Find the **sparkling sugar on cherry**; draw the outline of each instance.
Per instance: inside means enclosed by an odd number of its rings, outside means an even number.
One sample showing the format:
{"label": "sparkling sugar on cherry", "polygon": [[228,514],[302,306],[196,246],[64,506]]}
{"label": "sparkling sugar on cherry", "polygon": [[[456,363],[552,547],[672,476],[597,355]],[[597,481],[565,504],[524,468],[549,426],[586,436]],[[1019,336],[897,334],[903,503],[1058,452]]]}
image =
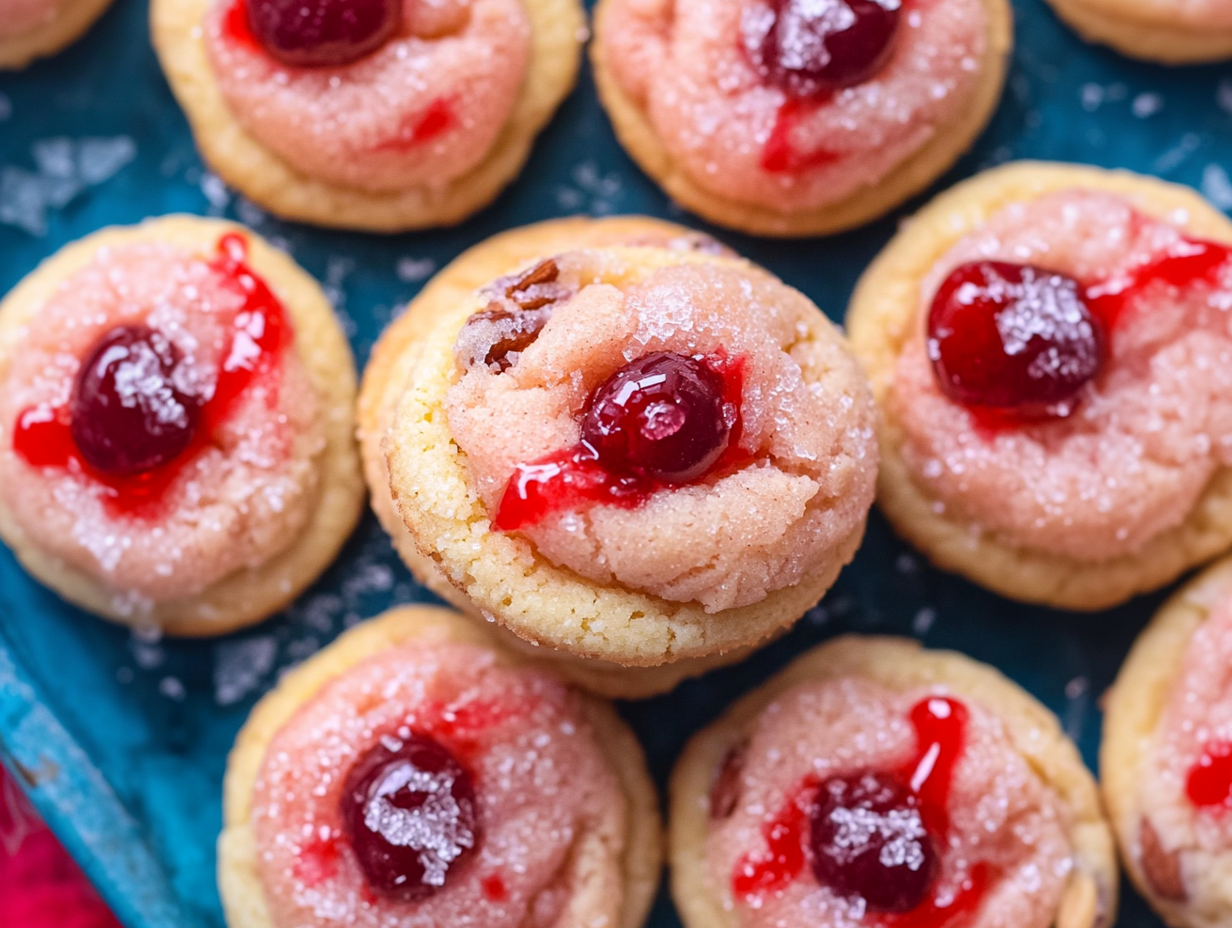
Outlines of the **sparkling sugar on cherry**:
{"label": "sparkling sugar on cherry", "polygon": [[938,852],[923,820],[917,795],[895,774],[870,771],[855,775],[831,777],[822,783],[811,816],[810,840],[813,872],[818,882],[842,897],[862,899],[871,911],[898,913],[913,911],[929,896],[938,867]]}
{"label": "sparkling sugar on cherry", "polygon": [[385,737],[361,757],[348,774],[341,802],[342,821],[351,846],[369,887],[378,895],[400,902],[415,902],[443,890],[451,876],[474,855],[478,841],[477,805],[473,778],[450,751],[437,740],[417,733],[404,738]]}
{"label": "sparkling sugar on cherry", "polygon": [[940,388],[948,397],[966,406],[999,410],[1032,417],[1067,416],[1080,390],[1100,372],[1106,357],[1106,335],[1102,321],[1091,310],[1080,282],[1063,274],[1035,266],[996,261],[979,261],[961,265],[946,278],[934,298],[928,318],[927,349]]}
{"label": "sparkling sugar on cherry", "polygon": [[821,97],[843,88],[860,84],[872,78],[883,68],[892,53],[901,15],[902,0],[770,0],[769,8],[761,8],[746,21],[746,44],[753,61],[765,78],[784,89],[792,97],[802,99]]}
{"label": "sparkling sugar on cherry", "polygon": [[376,50],[398,31],[402,16],[402,0],[241,0],[245,5],[249,26],[262,47],[278,60],[292,66],[339,66],[354,62]]}
{"label": "sparkling sugar on cherry", "polygon": [[72,439],[82,459],[98,471],[111,476],[128,476],[150,471],[178,457],[193,442],[200,420],[201,399],[187,389],[180,371],[183,355],[166,336],[145,325],[122,325],[105,332],[93,346],[82,363],[74,383],[70,407]]}

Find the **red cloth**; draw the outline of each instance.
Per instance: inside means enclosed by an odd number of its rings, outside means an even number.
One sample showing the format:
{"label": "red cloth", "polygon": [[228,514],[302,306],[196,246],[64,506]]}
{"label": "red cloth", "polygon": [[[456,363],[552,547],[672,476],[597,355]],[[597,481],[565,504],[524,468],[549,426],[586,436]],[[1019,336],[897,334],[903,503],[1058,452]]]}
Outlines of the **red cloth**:
{"label": "red cloth", "polygon": [[120,928],[120,925],[52,834],[37,818],[15,786],[0,766],[0,926],[7,928]]}

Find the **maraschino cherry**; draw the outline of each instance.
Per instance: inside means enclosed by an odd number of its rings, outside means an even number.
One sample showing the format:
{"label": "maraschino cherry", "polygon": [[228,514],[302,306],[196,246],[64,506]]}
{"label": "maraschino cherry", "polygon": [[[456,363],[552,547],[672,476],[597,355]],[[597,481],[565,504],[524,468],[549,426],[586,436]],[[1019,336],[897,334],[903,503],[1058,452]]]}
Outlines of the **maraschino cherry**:
{"label": "maraschino cherry", "polygon": [[476,797],[473,779],[453,754],[436,739],[413,733],[404,739],[387,736],[360,758],[348,774],[341,802],[341,813],[347,836],[369,887],[379,895],[401,902],[419,901],[442,890],[450,877],[474,855],[478,842]]}
{"label": "maraschino cherry", "polygon": [[817,881],[844,898],[861,898],[871,911],[899,913],[914,911],[929,895],[938,866],[938,853],[922,817],[918,798],[897,775],[870,771],[861,774],[832,777],[822,783],[812,814],[810,838],[813,871]]}
{"label": "maraschino cherry", "polygon": [[952,399],[967,406],[1000,410],[1031,416],[1065,415],[1072,409],[1068,404],[1100,371],[1106,356],[1106,336],[1100,319],[1092,313],[1079,282],[1066,275],[1038,267],[997,261],[980,261],[961,265],[948,276],[935,296],[928,319],[928,352],[941,390]]}
{"label": "maraschino cherry", "polygon": [[750,50],[754,61],[765,77],[797,99],[815,98],[869,80],[883,67],[891,54],[900,19],[901,0],[771,0],[770,15],[766,17]]}
{"label": "maraschino cherry", "polygon": [[648,477],[668,483],[686,483],[703,475],[722,457],[728,446],[736,411],[724,407],[724,380],[701,360],[670,352],[656,352],[635,360],[615,373],[595,391],[582,422],[582,439],[595,450],[601,465],[614,472]]}
{"label": "maraschino cherry", "polygon": [[167,337],[145,325],[123,325],[106,332],[87,353],[74,383],[70,409],[72,439],[83,461],[98,471],[111,476],[129,476],[150,471],[176,458],[191,445],[200,421],[201,398],[187,392],[176,373],[183,359],[181,353]]}
{"label": "maraschino cherry", "polygon": [[399,29],[402,12],[402,0],[243,0],[246,6],[249,25],[260,44],[276,59],[291,66],[339,66],[354,62],[378,49]]}

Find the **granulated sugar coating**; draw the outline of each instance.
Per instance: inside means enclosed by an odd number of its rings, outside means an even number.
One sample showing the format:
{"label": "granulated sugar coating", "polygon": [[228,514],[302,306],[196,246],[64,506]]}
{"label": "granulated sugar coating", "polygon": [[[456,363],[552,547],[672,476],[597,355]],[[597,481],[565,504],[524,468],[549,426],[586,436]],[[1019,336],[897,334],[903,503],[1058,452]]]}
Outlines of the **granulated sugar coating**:
{"label": "granulated sugar coating", "polygon": [[318,485],[315,460],[324,447],[313,389],[292,348],[285,349],[269,374],[257,378],[218,424],[205,448],[183,466],[152,513],[117,511],[103,501],[106,488],[74,466],[33,468],[13,451],[14,428],[26,410],[50,411],[68,401],[81,360],[100,335],[122,324],[143,323],[163,333],[184,355],[180,375],[199,396],[210,396],[243,299],[206,257],[160,244],[137,244],[118,249],[100,249],[92,263],[63,282],[8,353],[0,396],[0,490],[5,504],[31,543],[138,601],[152,602],[194,594],[240,568],[260,565],[289,545],[309,519]]}
{"label": "granulated sugar coating", "polygon": [[971,412],[942,395],[927,355],[924,326],[932,296],[951,270],[967,261],[989,259],[1032,264],[1072,276],[1088,287],[1159,259],[1182,238],[1178,229],[1138,213],[1128,201],[1110,194],[1073,190],[1008,207],[944,255],[921,286],[918,333],[905,345],[889,400],[891,414],[904,430],[902,454],[916,481],[948,519],[971,524],[973,532],[989,532],[1008,544],[1093,563],[1138,551],[1161,532],[1181,524],[1218,468],[1232,463],[1232,268],[1225,264],[1212,277],[1181,287],[1158,280],[1130,294],[1109,333],[1109,355],[1101,374],[1080,393],[1070,417],[994,430],[981,429]]}
{"label": "granulated sugar coating", "polygon": [[[932,138],[938,124],[952,121],[969,103],[981,78],[980,65],[986,51],[988,19],[983,0],[905,0],[894,53],[882,71],[868,82],[838,91],[829,101],[785,106],[785,93],[761,76],[745,49],[763,33],[772,8],[758,0],[610,0],[603,39],[613,71],[625,92],[646,114],[670,154],[699,185],[717,195],[787,213],[803,212],[841,201],[864,187],[874,185]],[[800,170],[767,170],[765,148],[776,128],[792,155],[786,161],[800,164]]]}
{"label": "granulated sugar coating", "polygon": [[[337,926],[404,928],[528,928],[616,927],[612,913],[620,909],[627,808],[624,794],[572,692],[545,674],[496,666],[491,652],[466,645],[443,644],[393,649],[357,665],[315,694],[271,741],[254,792],[253,818],[260,874],[274,927]],[[451,751],[474,779],[478,840],[472,857],[431,897],[409,904],[378,898],[367,888],[344,833],[340,810],[341,794],[350,766],[381,740],[391,748],[413,732],[432,737]]]}
{"label": "granulated sugar coating", "polygon": [[818,312],[805,297],[768,276],[737,265],[689,264],[659,268],[623,290],[608,284],[587,284],[596,255],[582,252],[557,257],[561,287],[575,295],[555,304],[546,326],[504,374],[482,364],[466,373],[447,392],[448,423],[490,511],[495,512],[514,469],[570,447],[579,440],[579,417],[592,391],[629,360],[662,350],[692,356],[724,352],[743,361],[740,446],[748,463],[685,487],[660,489],[634,508],[598,504],[553,514],[520,529],[546,558],[597,582],[620,584],[678,602],[699,602],[711,613],[753,603],[818,571],[861,524],[872,501],[878,459],[871,394],[860,370],[839,339],[820,337]]}
{"label": "granulated sugar coating", "polygon": [[372,54],[352,64],[338,67],[298,68],[281,65],[260,48],[243,23],[242,0],[216,0],[206,23],[205,39],[215,75],[232,114],[253,137],[301,173],[320,180],[371,191],[392,191],[414,186],[439,186],[466,173],[484,159],[508,118],[522,86],[530,48],[530,24],[520,0],[405,0],[402,33]]}
{"label": "granulated sugar coating", "polygon": [[1226,873],[1227,864],[1213,858],[1227,856],[1232,847],[1232,821],[1222,807],[1199,809],[1187,797],[1187,779],[1210,744],[1232,744],[1232,588],[1225,584],[1214,595],[1208,616],[1191,637],[1158,725],[1138,789],[1139,805],[1146,813],[1164,851],[1181,855],[1181,872],[1192,896],[1207,895],[1198,905],[1223,912],[1232,904],[1232,888],[1219,876]]}
{"label": "granulated sugar coating", "polygon": [[19,36],[54,20],[67,0],[1,0],[0,5],[0,37]]}
{"label": "granulated sugar coating", "polygon": [[[866,924],[878,917],[864,913],[861,900],[841,899],[817,883],[806,861],[795,878],[784,886],[741,897],[733,895],[732,876],[748,855],[764,855],[768,846],[765,833],[806,780],[871,771],[892,773],[917,757],[916,737],[908,717],[915,703],[941,691],[892,692],[857,677],[800,685],[764,709],[756,724],[732,786],[730,815],[713,818],[707,844],[709,888],[733,911],[741,928],[812,928]],[[955,898],[962,883],[980,870],[987,874],[982,899],[972,919],[962,923],[973,928],[1047,928],[1054,923],[1073,860],[1061,801],[1012,747],[1001,721],[978,705],[963,702],[969,713],[964,746],[955,766],[948,807],[949,841],[939,844],[940,865],[931,896],[940,904]]]}

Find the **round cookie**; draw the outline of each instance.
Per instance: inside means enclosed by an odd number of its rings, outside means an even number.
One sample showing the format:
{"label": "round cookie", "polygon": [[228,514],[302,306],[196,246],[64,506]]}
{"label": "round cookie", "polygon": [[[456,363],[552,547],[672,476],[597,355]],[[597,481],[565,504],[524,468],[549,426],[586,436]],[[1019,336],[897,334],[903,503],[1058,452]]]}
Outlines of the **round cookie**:
{"label": "round cookie", "polygon": [[[51,8],[50,17],[21,32],[10,34],[0,28],[0,70],[24,68],[35,59],[54,54],[79,39],[111,4],[112,0],[49,0],[45,5]],[[35,3],[26,3],[33,8]]]}
{"label": "round cookie", "polygon": [[[278,686],[258,703],[238,736],[228,761],[224,787],[224,827],[218,843],[218,880],[229,928],[275,928],[258,869],[258,848],[253,818],[254,795],[270,743],[325,689],[358,666],[421,642],[431,646],[462,645],[492,652],[497,668],[515,670],[527,667],[521,657],[509,651],[484,628],[446,609],[425,606],[401,607],[346,632],[331,645],[283,677]],[[585,905],[607,916],[612,928],[641,928],[659,884],[662,856],[662,838],[657,799],[637,739],[605,701],[582,695],[579,707],[611,772],[615,775],[626,802],[626,829],[622,849],[596,846],[595,835],[578,834],[572,894],[585,915]],[[621,899],[595,895],[602,885],[595,876],[613,853],[619,853]],[[560,924],[594,924],[590,921],[570,920]]]}
{"label": "round cookie", "polygon": [[[88,569],[49,552],[32,539],[31,526],[22,522],[9,505],[0,503],[0,535],[29,572],[70,602],[112,621],[184,636],[214,636],[257,622],[287,605],[333,561],[362,513],[364,487],[353,436],[356,375],[349,346],[319,285],[287,256],[244,228],[229,222],[186,216],[168,216],[133,227],[106,229],[62,249],[16,286],[0,304],[0,378],[8,377],[35,318],[47,319],[47,307],[59,298],[65,282],[94,268],[99,260],[114,260],[141,248],[164,248],[206,259],[230,236],[238,236],[247,247],[240,273],[259,275],[284,310],[293,331],[293,350],[298,388],[312,391],[314,437],[306,452],[316,475],[306,495],[273,504],[271,511],[291,506],[311,507],[290,544],[285,537],[253,542],[254,550],[271,552],[259,562],[239,567],[194,592],[169,596],[164,585],[178,583],[174,558],[157,570],[160,593],[156,600],[118,587],[106,580],[124,559],[112,562],[101,548]],[[6,454],[14,455],[14,429],[5,421],[0,428]],[[189,551],[183,559],[187,569],[196,571],[204,554]],[[244,547],[248,537],[231,539],[226,546]],[[175,477],[172,487],[182,485],[183,473]],[[138,312],[149,311],[138,302],[133,305]],[[244,531],[260,533],[254,523]],[[147,532],[138,519],[136,532]],[[91,552],[87,538],[83,550]]]}
{"label": "round cookie", "polygon": [[523,0],[531,29],[528,67],[512,110],[485,156],[475,167],[454,180],[433,186],[416,186],[394,191],[370,191],[305,175],[251,136],[230,111],[208,58],[202,24],[214,0],[157,0],[151,6],[151,28],[155,47],[174,94],[186,113],[205,161],[229,184],[255,202],[282,217],[329,227],[392,232],[456,224],[490,203],[520,171],[529,156],[534,139],[575,84],[580,60],[580,43],[586,26],[580,4],[574,0]]}
{"label": "round cookie", "polygon": [[[419,582],[460,610],[481,620],[481,609],[448,580],[434,561],[420,552],[389,491],[389,473],[383,443],[393,417],[394,407],[418,356],[418,345],[431,326],[456,303],[470,299],[474,291],[492,279],[495,267],[516,268],[537,257],[573,247],[659,241],[682,248],[700,245],[717,250],[723,246],[682,226],[647,217],[612,217],[597,219],[573,216],[498,235],[467,252],[434,278],[382,334],[364,371],[358,406],[359,440],[373,510],[402,558]],[[683,681],[722,666],[739,662],[755,648],[738,648],[726,653],[649,668],[630,668],[608,661],[580,658],[565,652],[534,646],[499,626],[490,626],[493,633],[526,656],[549,662],[557,674],[604,697],[620,699],[640,699],[670,691]]]}
{"label": "round cookie", "polygon": [[[1229,615],[1232,604],[1232,561],[1226,559],[1210,567],[1166,602],[1136,641],[1107,696],[1100,759],[1102,792],[1129,876],[1156,912],[1174,928],[1226,925],[1232,900],[1227,889],[1232,857],[1226,826],[1226,796],[1201,796],[1207,785],[1192,779],[1202,765],[1202,741],[1227,728],[1226,673]],[[1226,758],[1206,756],[1207,768],[1217,781],[1227,775]],[[1220,704],[1220,718],[1211,718],[1212,702]],[[1208,810],[1193,802],[1195,793],[1208,805]]]}
{"label": "round cookie", "polygon": [[1188,569],[1213,557],[1232,545],[1232,471],[1219,465],[1182,522],[1145,539],[1138,550],[1097,561],[1015,543],[947,511],[947,507],[923,488],[923,480],[904,459],[906,436],[900,414],[886,405],[892,395],[900,357],[918,334],[925,281],[949,251],[1006,210],[1024,208],[1071,191],[1121,198],[1140,214],[1179,229],[1183,234],[1218,243],[1232,243],[1232,223],[1190,189],[1125,172],[1072,165],[1022,162],[988,171],[939,196],[910,220],[865,272],[853,296],[847,316],[847,328],[852,345],[870,377],[881,411],[882,468],[879,480],[879,503],[896,530],[937,564],[1011,598],[1079,610],[1099,610],[1167,584]]}
{"label": "round cookie", "polygon": [[1187,3],[1176,0],[1048,0],[1057,14],[1087,40],[1108,45],[1127,56],[1168,64],[1192,64],[1224,60],[1232,56],[1232,13],[1218,0],[1191,0]]}
{"label": "round cookie", "polygon": [[[987,124],[1000,99],[1012,43],[1012,14],[1006,0],[981,0],[988,22],[985,54],[978,66],[981,76],[971,98],[947,123],[937,126],[927,141],[873,183],[867,183],[844,198],[812,209],[788,212],[737,200],[708,189],[673,157],[642,106],[625,91],[615,72],[605,39],[617,0],[600,0],[595,11],[595,40],[591,46],[591,57],[600,98],[623,147],[641,168],[655,180],[673,200],[710,222],[756,235],[780,237],[803,237],[836,233],[871,222],[928,187],[964,154]],[[652,74],[659,63],[646,62]],[[674,0],[664,0],[659,6],[669,5]]]}
{"label": "round cookie", "polygon": [[[763,924],[859,924],[865,919],[864,898],[843,900],[807,873],[812,857],[821,853],[794,845],[817,842],[817,800],[788,802],[815,823],[811,832],[802,819],[776,814],[780,786],[799,774],[839,800],[831,785],[847,776],[872,777],[891,791],[881,765],[916,744],[906,769],[916,801],[904,806],[919,815],[930,837],[944,827],[949,848],[966,847],[971,827],[982,832],[968,852],[976,862],[992,850],[1002,829],[1035,835],[1030,842],[1016,836],[1004,843],[1010,848],[1041,847],[1046,833],[1055,846],[1059,827],[1069,854],[1050,890],[1056,904],[1038,921],[1019,921],[1015,904],[1041,883],[1029,878],[1010,887],[1015,871],[989,864],[1004,883],[978,875],[979,864],[966,860],[970,877],[948,904],[968,915],[966,924],[1041,924],[1067,928],[1103,928],[1114,923],[1118,876],[1111,832],[1103,816],[1095,783],[1053,714],[998,671],[953,652],[923,650],[916,641],[846,635],[807,652],[757,690],[746,695],[686,745],[670,780],[669,860],[673,897],[687,928],[743,928]],[[764,822],[762,836],[772,843],[772,859],[753,852],[740,858],[729,888],[715,889],[711,853],[738,854],[741,847],[719,847],[717,833],[729,844],[742,832],[729,830],[744,816]],[[913,864],[909,844],[901,858],[886,841],[881,884],[904,866],[945,879],[944,851],[932,864]],[[944,924],[945,912],[900,906],[884,918]],[[963,820],[949,802],[952,794],[990,805]],[[1029,794],[1026,805],[989,831],[1000,810]],[[900,702],[918,700],[908,725],[894,722]],[[845,844],[840,830],[835,847],[857,859],[864,839]],[[814,737],[827,738],[831,752],[819,755],[803,741]],[[1042,799],[1059,814],[1030,816],[1031,803]],[[946,741],[952,720],[960,719],[959,752]],[[850,809],[872,808],[892,832],[896,815],[875,805]],[[991,765],[975,757],[978,773],[964,767],[971,744]],[[786,886],[775,865],[802,869]],[[915,714],[925,705],[934,729],[922,728]],[[824,719],[845,729],[837,736],[827,734]],[[843,823],[841,801],[828,820]],[[780,742],[793,734],[801,739],[799,747]],[[923,833],[907,828],[901,835],[922,839]],[[855,818],[850,836],[864,834]],[[1009,753],[998,763],[992,749]],[[945,784],[938,795],[933,778]],[[888,728],[866,731],[868,723]]]}
{"label": "round cookie", "polygon": [[[381,407],[394,410],[384,442],[394,503],[418,547],[481,614],[529,641],[580,657],[631,667],[658,668],[683,660],[702,659],[757,645],[794,621],[816,602],[854,552],[863,530],[866,483],[876,462],[870,437],[871,415],[861,378],[835,329],[803,298],[747,263],[701,251],[656,247],[607,247],[572,254],[604,266],[579,293],[607,300],[622,287],[712,274],[719,287],[751,285],[740,299],[782,300],[782,307],[762,317],[796,344],[789,361],[775,350],[762,359],[785,378],[777,388],[757,387],[772,396],[808,396],[797,420],[800,428],[823,419],[840,434],[816,459],[832,458],[835,486],[808,493],[827,507],[822,518],[835,542],[804,540],[815,524],[809,502],[800,515],[759,525],[745,543],[775,545],[781,539],[803,538],[765,587],[740,586],[727,571],[720,580],[728,586],[709,589],[732,601],[706,604],[694,594],[640,592],[623,583],[596,582],[561,560],[551,560],[519,529],[493,532],[491,511],[475,490],[474,465],[449,430],[446,394],[458,380],[453,344],[486,297],[476,299],[474,280],[492,280],[519,267],[508,260],[523,235],[532,247],[558,231],[548,224],[503,235],[465,255],[424,292],[409,316],[375,355],[375,369],[365,379],[364,441],[370,481],[379,489],[383,475],[373,464],[376,438],[365,423],[379,420]],[[774,480],[776,471],[755,457],[714,480]],[[398,355],[393,341],[413,332],[416,316],[436,323],[411,349]],[[702,336],[736,311],[727,307],[693,334]],[[560,254],[562,286],[572,286],[571,260]],[[637,315],[616,316],[608,333],[634,325]],[[608,511],[645,519],[647,511],[637,504]],[[407,360],[402,382],[393,383],[394,354]],[[556,306],[587,314],[589,303],[569,300]],[[706,564],[697,564],[686,579],[711,577]],[[686,323],[673,323],[673,330],[685,338],[695,331]],[[757,336],[729,332],[734,346]],[[657,504],[670,504],[673,492],[655,492]],[[738,513],[759,511],[750,503],[732,503]],[[681,676],[674,671],[654,687],[669,686]],[[709,299],[707,285],[698,284],[697,299]],[[706,482],[679,492],[705,493]],[[695,546],[674,544],[674,551],[693,552]],[[837,417],[821,409],[831,400]],[[801,376],[818,385],[801,389]],[[799,584],[783,579],[799,573]]]}

